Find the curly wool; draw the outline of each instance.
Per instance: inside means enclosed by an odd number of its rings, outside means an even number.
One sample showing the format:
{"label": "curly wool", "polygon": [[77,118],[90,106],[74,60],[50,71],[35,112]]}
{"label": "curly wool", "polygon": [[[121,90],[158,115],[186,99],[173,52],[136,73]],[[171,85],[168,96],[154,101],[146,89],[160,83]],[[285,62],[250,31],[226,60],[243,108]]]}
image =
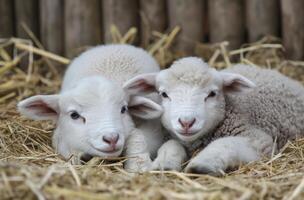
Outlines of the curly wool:
{"label": "curly wool", "polygon": [[155,60],[144,50],[130,45],[124,45],[114,44],[112,45],[103,45],[95,47],[85,52],[78,57],[74,59],[71,64],[73,67],[68,68],[66,72],[62,86],[62,90],[64,90],[72,85],[76,84],[81,79],[85,77],[100,75],[121,85],[127,80],[139,74],[144,73],[156,72],[159,71],[159,67]]}
{"label": "curly wool", "polygon": [[[181,83],[190,85],[194,85],[203,86],[209,82],[212,78],[212,71],[209,67],[207,63],[205,63],[202,59],[194,57],[186,57],[188,58],[183,58],[176,61],[173,64],[168,70],[167,80],[170,85],[181,84]],[[187,69],[187,73],[185,73],[185,69]]]}
{"label": "curly wool", "polygon": [[277,147],[281,148],[288,140],[292,140],[304,135],[304,88],[299,82],[292,80],[276,71],[267,69],[261,69],[257,67],[242,65],[237,65],[233,67],[225,70],[224,71],[236,73],[243,75],[253,81],[258,86],[246,94],[239,95],[235,94],[225,95],[226,105],[226,115],[220,126],[216,129],[212,138],[213,139],[230,135],[242,135],[246,134],[246,130],[255,129],[260,130],[268,134],[272,137],[273,141],[277,140]]}

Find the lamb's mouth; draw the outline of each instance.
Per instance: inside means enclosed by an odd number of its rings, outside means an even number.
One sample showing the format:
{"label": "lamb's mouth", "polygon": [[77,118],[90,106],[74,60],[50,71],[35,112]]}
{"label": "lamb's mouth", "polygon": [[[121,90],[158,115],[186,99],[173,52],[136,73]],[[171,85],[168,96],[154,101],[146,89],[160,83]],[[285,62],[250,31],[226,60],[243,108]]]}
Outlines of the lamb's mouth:
{"label": "lamb's mouth", "polygon": [[186,137],[190,137],[195,135],[200,131],[192,131],[188,132],[190,131],[186,132],[182,131],[183,132],[177,132],[178,134]]}
{"label": "lamb's mouth", "polygon": [[117,148],[108,150],[104,150],[104,149],[97,148],[93,146],[94,149],[100,152],[108,154],[115,154],[121,151],[121,148]]}

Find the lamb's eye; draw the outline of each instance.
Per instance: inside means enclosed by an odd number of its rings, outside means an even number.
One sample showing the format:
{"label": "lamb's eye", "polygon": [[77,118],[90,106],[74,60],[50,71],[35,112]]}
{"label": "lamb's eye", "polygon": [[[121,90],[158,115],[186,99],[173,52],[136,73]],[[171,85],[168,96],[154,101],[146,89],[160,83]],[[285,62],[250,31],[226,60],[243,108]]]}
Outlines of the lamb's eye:
{"label": "lamb's eye", "polygon": [[70,115],[70,117],[74,120],[76,120],[80,118],[80,115],[75,111],[73,111]]}
{"label": "lamb's eye", "polygon": [[161,92],[161,96],[165,98],[168,98],[169,97],[166,92]]}
{"label": "lamb's eye", "polygon": [[127,106],[123,106],[121,109],[121,113],[123,114],[128,110]]}
{"label": "lamb's eye", "polygon": [[216,92],[212,91],[211,91],[205,99],[205,100],[209,98],[215,97],[216,96]]}

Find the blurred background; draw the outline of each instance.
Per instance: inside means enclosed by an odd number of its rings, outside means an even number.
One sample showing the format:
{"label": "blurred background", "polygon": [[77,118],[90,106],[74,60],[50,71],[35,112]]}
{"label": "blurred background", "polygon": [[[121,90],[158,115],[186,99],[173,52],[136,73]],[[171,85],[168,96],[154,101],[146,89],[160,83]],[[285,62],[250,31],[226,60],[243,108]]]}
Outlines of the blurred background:
{"label": "blurred background", "polygon": [[172,31],[174,27],[179,26],[180,30],[174,41],[174,51],[187,55],[195,54],[198,43],[215,43],[225,41],[229,42],[228,49],[235,49],[240,48],[242,44],[256,41],[267,35],[281,37],[287,59],[304,60],[304,1],[300,0],[174,0],[0,0],[0,38],[8,38],[13,36],[21,38],[30,38],[24,29],[28,27],[41,42],[45,49],[60,55],[72,57],[79,48],[105,43],[113,42],[113,32],[123,36],[133,27],[132,33],[136,33],[134,38],[130,38],[134,44],[147,47],[153,38],[162,36],[156,34]]}

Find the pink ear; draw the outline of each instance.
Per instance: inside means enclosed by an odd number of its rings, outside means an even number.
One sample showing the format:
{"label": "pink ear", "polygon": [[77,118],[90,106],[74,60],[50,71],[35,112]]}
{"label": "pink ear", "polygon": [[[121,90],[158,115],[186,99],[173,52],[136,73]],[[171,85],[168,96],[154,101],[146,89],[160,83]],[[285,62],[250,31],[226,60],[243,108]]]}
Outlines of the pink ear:
{"label": "pink ear", "polygon": [[149,99],[144,97],[136,96],[132,96],[129,103],[129,111],[131,115],[144,119],[154,119],[160,117],[163,111],[162,107],[156,103]]}
{"label": "pink ear", "polygon": [[127,81],[123,86],[124,89],[130,94],[139,94],[144,93],[144,94],[152,92],[156,90],[155,87],[155,80],[157,73],[149,73],[145,74],[141,74]]}
{"label": "pink ear", "polygon": [[39,120],[48,120],[46,119],[56,120],[58,116],[59,112],[59,107],[58,103],[59,99],[59,95],[37,95],[24,100],[18,103],[18,110],[21,114],[26,116],[32,119]]}
{"label": "pink ear", "polygon": [[241,92],[247,89],[250,89],[255,87],[257,85],[250,80],[243,76],[239,74],[233,73],[224,72],[220,72],[221,78],[222,76],[223,82],[224,90],[230,92]]}

